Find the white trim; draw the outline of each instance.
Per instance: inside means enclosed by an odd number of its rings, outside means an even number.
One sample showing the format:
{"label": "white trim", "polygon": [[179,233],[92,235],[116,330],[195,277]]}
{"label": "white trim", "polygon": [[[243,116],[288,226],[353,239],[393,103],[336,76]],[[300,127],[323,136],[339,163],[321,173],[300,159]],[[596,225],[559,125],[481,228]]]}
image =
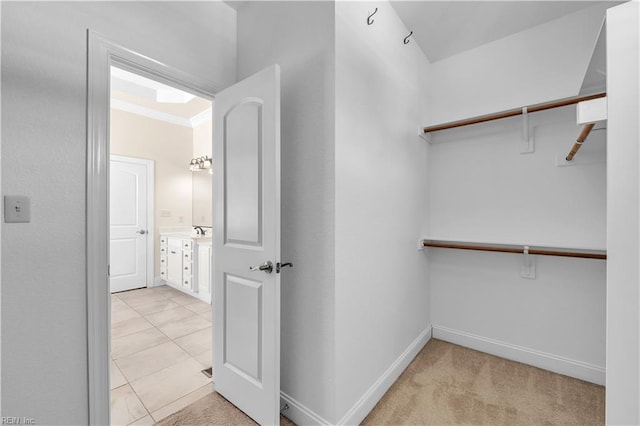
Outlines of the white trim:
{"label": "white trim", "polygon": [[565,375],[601,385],[605,384],[606,371],[603,367],[580,361],[500,341],[445,327],[433,325],[433,337],[442,340],[486,353]]}
{"label": "white trim", "polygon": [[190,118],[186,118],[174,115],[151,108],[146,107],[122,100],[113,98],[111,100],[111,108],[114,109],[139,115],[149,118],[189,128],[194,128],[212,119],[212,108],[208,108]]}
{"label": "white trim", "polygon": [[340,425],[355,425],[360,424],[398,378],[431,338],[432,334],[432,327],[428,326],[417,337],[368,390],[364,394],[344,416],[337,424]]}
{"label": "white trim", "polygon": [[118,45],[88,29],[87,33],[88,57],[87,103],[87,215],[86,219],[87,247],[87,320],[89,425],[110,425],[110,387],[109,383],[110,355],[110,300],[108,271],[109,257],[109,216],[108,185],[110,86],[110,66],[115,64],[120,68],[134,72],[211,100],[216,92],[216,86],[210,82],[193,76]]}
{"label": "white trim", "polygon": [[[282,415],[288,418],[294,423],[298,425],[330,425],[331,423],[304,405],[282,391],[280,393],[280,403]],[[286,405],[287,409],[284,409]]]}
{"label": "white trim", "polygon": [[192,127],[191,119],[181,117],[132,103],[118,99],[112,98],[111,101],[111,108],[114,109],[139,115],[149,118],[185,127],[193,128]]}
{"label": "white trim", "polygon": [[206,122],[212,120],[212,112],[213,112],[212,108],[209,108],[201,112],[190,118],[190,126],[193,128],[197,127]]}
{"label": "white trim", "polygon": [[155,162],[151,159],[147,159],[110,154],[110,161],[117,161],[135,164],[141,164],[146,166],[147,184],[147,197],[146,201],[147,207],[147,252],[146,261],[147,267],[145,283],[147,287],[154,287],[155,251],[154,205],[155,188],[154,171]]}

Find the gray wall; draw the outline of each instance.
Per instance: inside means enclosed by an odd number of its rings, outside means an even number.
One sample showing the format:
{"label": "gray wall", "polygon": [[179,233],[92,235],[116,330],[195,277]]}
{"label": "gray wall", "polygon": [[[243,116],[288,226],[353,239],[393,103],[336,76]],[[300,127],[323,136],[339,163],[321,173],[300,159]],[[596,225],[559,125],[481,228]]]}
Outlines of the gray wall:
{"label": "gray wall", "polygon": [[640,342],[640,273],[638,262],[640,255],[640,152],[638,142],[640,138],[640,126],[638,120],[640,112],[640,6],[637,2],[630,2],[610,9],[607,14],[607,86],[608,100],[607,241],[608,256],[607,265],[607,343],[606,363],[607,367],[606,424],[640,424]]}
{"label": "gray wall", "polygon": [[32,222],[28,224],[2,224],[2,416],[29,416],[41,424],[86,424],[88,420],[86,276],[85,232],[86,140],[86,29],[90,28],[133,50],[213,82],[219,89],[235,82],[235,12],[223,3],[157,3],[149,2],[79,3],[16,2],[2,4],[2,194],[25,194],[32,198]]}
{"label": "gray wall", "polygon": [[[427,143],[418,136],[418,129],[426,120],[426,91],[429,74],[428,63],[415,41],[405,45],[402,40],[409,32],[388,2],[338,2],[336,6],[336,229],[336,420],[348,424],[359,423],[385,390],[382,379],[400,372],[387,370],[415,343],[420,348],[419,337],[430,331],[430,296],[428,262],[424,252],[417,250],[417,241],[422,235],[428,187],[427,176]],[[374,25],[367,26],[366,17],[377,7]],[[376,391],[367,393],[373,385]]]}
{"label": "gray wall", "polygon": [[293,262],[295,267],[282,275],[281,378],[282,391],[329,421],[333,420],[334,352],[334,5],[329,2],[249,2],[238,9],[238,79],[244,78],[274,63],[280,64],[282,85],[281,119],[282,127],[282,260]]}
{"label": "gray wall", "polygon": [[[429,146],[429,169],[431,184],[430,237],[451,240],[599,249],[606,249],[606,131],[594,131],[569,166],[558,167],[555,159],[566,156],[581,128],[575,124],[575,106],[570,106],[531,114],[529,123],[535,138],[535,153],[520,154],[522,139],[522,118],[518,117],[438,132]],[[537,268],[535,280],[521,277],[524,255],[465,251],[432,248],[427,250],[431,268],[432,310],[435,337],[448,339],[483,350],[487,340],[502,342],[493,349],[506,350],[505,344],[528,349],[518,351],[517,360],[604,385],[605,345],[606,261],[545,256],[533,256]],[[557,357],[552,362],[540,353]],[[509,356],[505,353],[495,352],[500,356]],[[537,364],[544,361],[552,365]]]}

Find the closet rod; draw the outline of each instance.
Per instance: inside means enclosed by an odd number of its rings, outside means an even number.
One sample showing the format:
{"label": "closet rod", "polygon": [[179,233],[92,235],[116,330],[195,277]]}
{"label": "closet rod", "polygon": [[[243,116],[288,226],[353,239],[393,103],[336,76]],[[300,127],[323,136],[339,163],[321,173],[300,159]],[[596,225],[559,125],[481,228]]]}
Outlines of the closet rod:
{"label": "closet rod", "polygon": [[569,153],[566,157],[566,161],[572,161],[575,155],[581,147],[584,141],[585,141],[595,124],[596,123],[590,123],[585,125],[575,142]]}
{"label": "closet rod", "polygon": [[[525,250],[524,246],[502,245],[492,245],[464,243],[446,242],[423,240],[421,244],[425,247],[430,247],[456,249],[498,252],[524,254]],[[558,249],[552,249],[534,248],[530,247],[527,254],[536,255],[540,255],[597,259],[607,259],[606,253],[589,251],[579,251],[575,249],[569,249],[565,251]]]}
{"label": "closet rod", "polygon": [[[471,118],[432,126],[424,127],[422,132],[428,133],[485,122],[520,115],[524,112],[522,108]],[[604,92],[586,96],[575,97],[527,107],[527,112],[530,113],[566,106],[589,100],[605,97],[607,93]]]}

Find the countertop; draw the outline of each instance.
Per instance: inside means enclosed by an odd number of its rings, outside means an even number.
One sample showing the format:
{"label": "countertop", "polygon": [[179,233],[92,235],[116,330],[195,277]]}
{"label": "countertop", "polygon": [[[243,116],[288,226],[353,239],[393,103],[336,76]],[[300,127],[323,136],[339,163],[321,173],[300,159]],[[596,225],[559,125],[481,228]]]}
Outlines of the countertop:
{"label": "countertop", "polygon": [[194,235],[189,233],[177,232],[166,232],[159,235],[170,237],[182,238],[186,239],[190,239],[194,240],[197,244],[206,245],[212,245],[212,237],[210,236]]}

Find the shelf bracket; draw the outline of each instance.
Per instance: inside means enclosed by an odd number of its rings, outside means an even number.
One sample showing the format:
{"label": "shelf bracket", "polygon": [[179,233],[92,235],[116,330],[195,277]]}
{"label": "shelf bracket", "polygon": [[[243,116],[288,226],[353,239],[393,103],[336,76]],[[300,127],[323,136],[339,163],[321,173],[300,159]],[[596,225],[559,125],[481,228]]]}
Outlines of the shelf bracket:
{"label": "shelf bracket", "polygon": [[530,246],[524,246],[523,253],[523,265],[521,269],[521,278],[534,279],[536,278],[536,269],[535,258],[529,252]]}
{"label": "shelf bracket", "polygon": [[432,143],[432,134],[430,133],[426,133],[424,132],[424,128],[420,128],[419,131],[419,136],[424,140],[429,143]]}
{"label": "shelf bracket", "polygon": [[522,154],[528,154],[534,152],[534,142],[533,133],[530,128],[529,123],[528,107],[522,107],[522,140],[520,152]]}

